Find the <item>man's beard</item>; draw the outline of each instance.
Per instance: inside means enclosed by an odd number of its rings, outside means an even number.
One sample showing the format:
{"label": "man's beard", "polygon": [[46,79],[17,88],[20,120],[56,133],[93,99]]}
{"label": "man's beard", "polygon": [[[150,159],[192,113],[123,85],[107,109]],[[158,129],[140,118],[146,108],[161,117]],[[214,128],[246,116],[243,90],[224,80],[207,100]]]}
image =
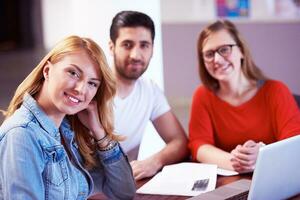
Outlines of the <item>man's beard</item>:
{"label": "man's beard", "polygon": [[147,70],[148,66],[149,63],[144,63],[146,62],[136,60],[132,60],[126,63],[125,64],[125,65],[136,64],[142,64],[140,65],[144,66],[141,70],[131,71],[127,71],[125,67],[124,66],[120,66],[118,62],[117,61],[116,57],[114,58],[115,68],[116,70],[119,75],[123,78],[129,80],[136,80]]}

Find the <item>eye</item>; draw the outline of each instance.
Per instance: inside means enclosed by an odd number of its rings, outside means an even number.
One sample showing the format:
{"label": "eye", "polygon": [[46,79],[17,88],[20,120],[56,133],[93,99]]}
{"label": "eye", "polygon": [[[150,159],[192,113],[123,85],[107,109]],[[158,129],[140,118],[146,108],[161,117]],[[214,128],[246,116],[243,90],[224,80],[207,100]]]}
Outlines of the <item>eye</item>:
{"label": "eye", "polygon": [[226,46],[228,45],[221,47],[218,49],[218,52],[223,55],[228,55],[230,52],[230,46]]}
{"label": "eye", "polygon": [[69,70],[68,72],[70,76],[77,78],[81,77],[80,76],[80,75],[77,71],[73,70]]}
{"label": "eye", "polygon": [[141,46],[142,49],[145,49],[150,47],[150,44],[148,43],[142,43]]}
{"label": "eye", "polygon": [[131,49],[132,48],[132,44],[129,42],[124,42],[122,46],[126,49]]}
{"label": "eye", "polygon": [[98,83],[90,81],[89,83],[88,81],[89,86],[96,88],[98,87]]}
{"label": "eye", "polygon": [[214,51],[208,51],[204,53],[204,57],[206,58],[210,58],[214,57]]}

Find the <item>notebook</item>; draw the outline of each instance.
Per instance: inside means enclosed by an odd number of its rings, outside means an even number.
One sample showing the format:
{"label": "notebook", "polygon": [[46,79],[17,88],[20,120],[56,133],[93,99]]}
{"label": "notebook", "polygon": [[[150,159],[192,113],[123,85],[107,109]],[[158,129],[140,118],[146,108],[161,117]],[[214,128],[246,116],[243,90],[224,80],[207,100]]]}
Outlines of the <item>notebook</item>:
{"label": "notebook", "polygon": [[199,195],[189,199],[192,200],[199,200],[237,199],[260,200],[273,199],[271,200],[284,199],[300,194],[300,135],[299,135],[264,146],[260,149],[252,179],[252,181],[244,179],[222,186],[213,191]]}

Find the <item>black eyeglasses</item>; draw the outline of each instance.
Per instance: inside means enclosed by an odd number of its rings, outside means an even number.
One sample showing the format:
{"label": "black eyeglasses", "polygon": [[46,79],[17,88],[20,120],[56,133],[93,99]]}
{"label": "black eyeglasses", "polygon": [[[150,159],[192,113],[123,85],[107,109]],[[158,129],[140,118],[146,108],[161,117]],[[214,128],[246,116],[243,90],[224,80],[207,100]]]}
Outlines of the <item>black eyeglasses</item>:
{"label": "black eyeglasses", "polygon": [[219,47],[215,50],[210,50],[203,52],[203,58],[205,62],[212,62],[214,60],[215,54],[216,52],[223,57],[226,58],[230,56],[232,52],[232,47],[234,46],[238,46],[235,44],[225,44],[227,45],[223,45]]}

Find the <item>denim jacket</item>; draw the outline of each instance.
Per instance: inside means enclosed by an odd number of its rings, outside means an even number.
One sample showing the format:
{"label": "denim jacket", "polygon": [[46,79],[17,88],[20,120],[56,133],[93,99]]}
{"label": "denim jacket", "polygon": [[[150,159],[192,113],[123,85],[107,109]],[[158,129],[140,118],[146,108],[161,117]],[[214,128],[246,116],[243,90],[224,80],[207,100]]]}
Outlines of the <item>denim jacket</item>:
{"label": "denim jacket", "polygon": [[[0,128],[0,200],[25,200],[29,199],[40,200],[76,200],[86,199],[91,195],[97,192],[103,192],[110,199],[133,199],[135,192],[135,184],[131,169],[126,156],[117,144],[113,149],[106,151],[97,151],[97,158],[98,164],[96,168],[88,171],[83,166],[83,159],[80,154],[78,147],[74,140],[74,135],[68,122],[65,118],[58,130],[53,121],[44,113],[33,98],[26,93],[22,106],[8,119],[4,121]],[[61,143],[61,134],[64,138],[69,154]]]}

